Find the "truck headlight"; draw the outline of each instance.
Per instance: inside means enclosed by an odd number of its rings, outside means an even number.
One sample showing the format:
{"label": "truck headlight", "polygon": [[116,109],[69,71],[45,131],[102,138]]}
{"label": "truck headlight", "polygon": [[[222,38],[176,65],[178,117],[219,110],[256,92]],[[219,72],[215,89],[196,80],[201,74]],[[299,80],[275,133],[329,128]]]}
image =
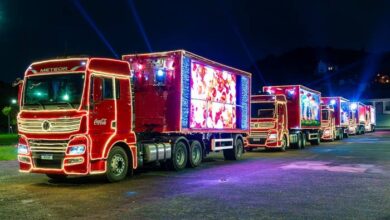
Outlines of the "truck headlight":
{"label": "truck headlight", "polygon": [[27,145],[22,144],[18,144],[18,154],[27,154],[29,153],[29,149]]}
{"label": "truck headlight", "polygon": [[325,130],[324,133],[324,135],[330,135],[330,130]]}
{"label": "truck headlight", "polygon": [[277,134],[273,133],[275,134],[269,134],[268,137],[270,139],[277,139]]}
{"label": "truck headlight", "polygon": [[68,152],[69,155],[80,155],[84,153],[85,151],[85,146],[70,146]]}

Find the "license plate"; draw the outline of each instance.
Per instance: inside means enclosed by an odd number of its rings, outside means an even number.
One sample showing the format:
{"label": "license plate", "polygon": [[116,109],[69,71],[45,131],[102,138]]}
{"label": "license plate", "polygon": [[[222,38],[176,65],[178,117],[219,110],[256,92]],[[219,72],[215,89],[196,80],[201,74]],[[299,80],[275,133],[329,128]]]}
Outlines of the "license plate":
{"label": "license plate", "polygon": [[49,155],[45,154],[46,155],[41,155],[40,159],[41,158],[43,160],[53,160],[53,155]]}
{"label": "license plate", "polygon": [[260,140],[260,138],[253,138],[252,140],[255,142],[259,142]]}

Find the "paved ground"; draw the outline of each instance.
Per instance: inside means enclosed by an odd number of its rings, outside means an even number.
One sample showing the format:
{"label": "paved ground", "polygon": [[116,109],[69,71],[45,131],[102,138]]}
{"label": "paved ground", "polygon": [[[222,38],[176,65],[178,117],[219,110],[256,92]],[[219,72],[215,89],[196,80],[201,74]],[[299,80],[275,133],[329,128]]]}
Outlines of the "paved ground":
{"label": "paved ground", "polygon": [[220,155],[214,155],[199,168],[186,170],[178,173],[151,168],[140,171],[132,178],[119,183],[109,184],[98,178],[76,178],[63,183],[50,182],[44,175],[22,174],[17,173],[17,165],[16,161],[0,162],[0,219],[19,219],[23,218],[36,219],[69,218],[152,219],[302,219],[390,219],[390,132],[375,132],[377,133],[352,137],[341,142],[323,144],[317,147],[309,147],[302,151],[292,150],[285,152],[266,152],[262,151],[246,153],[243,162],[227,162],[222,160]]}

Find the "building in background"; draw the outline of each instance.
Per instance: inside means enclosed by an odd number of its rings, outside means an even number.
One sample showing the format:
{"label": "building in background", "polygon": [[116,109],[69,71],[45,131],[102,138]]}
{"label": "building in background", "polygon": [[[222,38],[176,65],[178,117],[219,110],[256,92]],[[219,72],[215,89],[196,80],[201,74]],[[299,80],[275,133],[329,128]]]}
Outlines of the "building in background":
{"label": "building in background", "polygon": [[364,103],[373,105],[376,109],[376,115],[377,123],[376,127],[380,129],[382,128],[389,129],[390,129],[390,98],[380,98],[376,99],[370,99],[364,100]]}

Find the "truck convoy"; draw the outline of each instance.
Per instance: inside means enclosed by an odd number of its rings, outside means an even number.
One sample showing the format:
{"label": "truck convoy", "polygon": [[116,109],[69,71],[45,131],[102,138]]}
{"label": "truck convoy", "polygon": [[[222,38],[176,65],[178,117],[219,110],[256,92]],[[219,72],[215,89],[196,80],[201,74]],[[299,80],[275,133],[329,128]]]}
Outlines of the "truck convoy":
{"label": "truck convoy", "polygon": [[340,140],[344,138],[344,137],[348,137],[348,130],[349,122],[348,118],[349,110],[348,100],[342,97],[321,97],[322,109],[322,117],[321,121],[322,137],[321,139],[326,140]]}
{"label": "truck convoy", "polygon": [[321,116],[320,101],[321,93],[300,85],[288,85],[284,86],[267,86],[263,87],[263,91],[269,95],[256,95],[251,97],[251,129],[250,134],[246,141],[246,149],[251,150],[255,148],[263,147],[267,149],[274,148],[284,151],[287,147],[304,148],[307,140],[313,145],[320,145],[321,131]]}
{"label": "truck convoy", "polygon": [[18,158],[21,172],[43,173],[51,178],[58,179],[71,175],[105,174],[108,180],[112,182],[121,180],[146,163],[160,162],[175,170],[180,170],[186,167],[196,167],[209,152],[222,151],[226,160],[237,160],[241,158],[244,149],[243,140],[249,133],[250,109],[251,74],[207,59],[183,50],[167,52],[131,55],[124,55],[122,60],[98,58],[72,58],[47,60],[31,64],[25,73],[24,81],[20,86],[19,104],[21,108],[18,118],[19,133]]}

